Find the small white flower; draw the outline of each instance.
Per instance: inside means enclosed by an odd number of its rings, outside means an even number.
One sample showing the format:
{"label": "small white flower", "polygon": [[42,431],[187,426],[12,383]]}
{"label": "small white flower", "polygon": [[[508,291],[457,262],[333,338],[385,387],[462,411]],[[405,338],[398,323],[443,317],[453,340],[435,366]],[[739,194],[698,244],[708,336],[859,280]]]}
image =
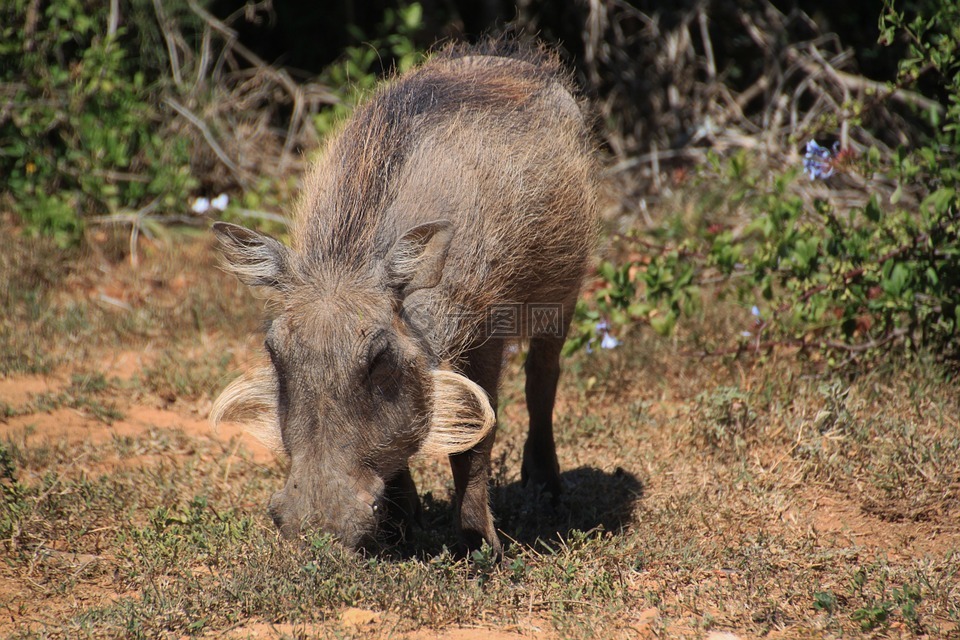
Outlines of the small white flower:
{"label": "small white flower", "polygon": [[225,211],[229,203],[229,198],[227,194],[221,193],[215,198],[210,202],[210,206],[220,211]]}
{"label": "small white flower", "polygon": [[208,198],[198,197],[194,202],[191,207],[192,211],[197,214],[201,214],[206,213],[210,208],[211,204]]}

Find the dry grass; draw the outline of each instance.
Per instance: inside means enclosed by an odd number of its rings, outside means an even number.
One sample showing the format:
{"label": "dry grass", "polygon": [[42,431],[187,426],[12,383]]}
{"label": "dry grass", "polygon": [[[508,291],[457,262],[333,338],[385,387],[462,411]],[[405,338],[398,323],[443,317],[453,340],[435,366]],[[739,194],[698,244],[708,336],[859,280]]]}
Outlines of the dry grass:
{"label": "dry grass", "polygon": [[[705,637],[712,629],[749,637],[960,637],[960,470],[960,430],[955,378],[924,362],[898,362],[843,378],[818,373],[783,349],[758,360],[690,359],[688,346],[738,332],[740,320],[717,302],[672,341],[638,328],[618,350],[573,356],[566,364],[557,410],[558,443],[567,495],[557,510],[518,486],[525,421],[519,355],[511,365],[503,388],[492,500],[507,548],[501,563],[482,553],[463,561],[446,550],[454,541],[450,473],[443,463],[421,460],[414,471],[425,502],[424,527],[410,544],[376,557],[343,556],[323,537],[310,538],[303,549],[278,540],[264,508],[268,498],[283,482],[278,466],[246,440],[205,430],[210,397],[229,380],[226,372],[248,362],[259,321],[259,305],[214,267],[208,239],[141,246],[138,270],[111,255],[59,255],[41,242],[24,243],[0,258],[4,312],[0,327],[1,508],[0,630],[15,637],[172,637],[202,635],[326,637],[404,635],[466,627],[482,638],[494,633],[563,637]],[[372,612],[361,625],[350,622],[350,607]]]}

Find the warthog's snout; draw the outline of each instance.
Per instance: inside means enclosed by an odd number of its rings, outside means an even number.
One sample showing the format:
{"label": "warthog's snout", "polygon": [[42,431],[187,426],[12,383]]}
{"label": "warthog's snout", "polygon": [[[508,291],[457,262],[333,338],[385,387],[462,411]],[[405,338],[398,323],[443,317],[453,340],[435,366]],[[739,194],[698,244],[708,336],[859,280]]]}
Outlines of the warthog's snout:
{"label": "warthog's snout", "polygon": [[362,480],[339,478],[333,481],[317,479],[305,483],[291,478],[283,489],[272,496],[268,506],[268,513],[284,538],[295,541],[301,534],[310,534],[316,532],[329,533],[346,548],[355,550],[373,543],[382,511],[384,484],[379,478],[373,477]]}

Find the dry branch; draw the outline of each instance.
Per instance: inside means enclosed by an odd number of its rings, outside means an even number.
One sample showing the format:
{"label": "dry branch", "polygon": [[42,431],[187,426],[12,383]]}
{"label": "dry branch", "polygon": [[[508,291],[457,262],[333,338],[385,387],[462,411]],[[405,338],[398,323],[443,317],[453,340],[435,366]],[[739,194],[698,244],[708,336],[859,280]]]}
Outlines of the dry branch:
{"label": "dry branch", "polygon": [[163,9],[162,0],[153,0],[154,10],[166,44],[170,65],[171,74],[175,84],[178,87],[182,86],[183,82],[178,52],[174,33],[170,27],[169,22]]}
{"label": "dry branch", "polygon": [[165,11],[162,0],[152,0],[153,14],[164,43],[172,86],[160,99],[176,115],[164,123],[164,130],[173,134],[193,137],[197,140],[191,160],[194,173],[202,177],[204,190],[220,192],[236,187],[248,188],[251,175],[279,178],[302,161],[303,152],[317,143],[310,117],[324,104],[333,104],[338,100],[327,87],[316,83],[297,83],[286,70],[269,64],[238,40],[237,32],[230,26],[237,19],[253,20],[257,13],[272,9],[270,1],[248,3],[243,9],[225,20],[218,19],[193,0],[188,0],[189,9],[200,19],[202,27],[197,44],[192,44],[182,33],[178,20]]}
{"label": "dry branch", "polygon": [[[943,105],[920,94],[863,77],[838,70],[828,63],[816,52],[815,59],[823,65],[823,70],[827,71],[836,82],[847,89],[867,94],[873,94],[878,101],[888,98],[909,106],[913,106],[942,115],[944,111]],[[808,59],[798,58],[797,62],[810,74],[816,74],[820,71],[815,63]]]}
{"label": "dry branch", "polygon": [[203,120],[194,114],[188,109],[171,98],[165,98],[164,102],[178,113],[185,118],[200,131],[210,147],[225,166],[229,169],[236,179],[239,184],[246,186],[247,182],[240,169],[232,159],[227,155]]}
{"label": "dry branch", "polygon": [[[283,172],[296,142],[305,113],[303,92],[301,88],[284,69],[277,69],[269,65],[258,56],[238,41],[236,32],[198,5],[195,0],[189,0],[189,6],[208,26],[222,35],[227,39],[229,46],[260,71],[272,77],[290,96],[293,106],[293,110],[285,139],[282,153],[280,159],[279,171]],[[336,99],[331,99],[329,103],[333,103]]]}
{"label": "dry branch", "polygon": [[[665,29],[658,14],[647,15],[620,0],[590,0],[589,19],[583,32],[586,77],[593,83],[593,91],[606,96],[599,106],[605,120],[619,125],[604,133],[617,161],[606,173],[612,176],[634,171],[625,203],[639,202],[666,182],[660,174],[694,162],[707,150],[750,149],[760,162],[781,166],[799,163],[798,149],[809,139],[839,139],[842,148],[862,151],[873,146],[886,156],[917,129],[905,121],[914,116],[909,107],[943,113],[941,104],[899,87],[889,86],[858,75],[852,50],[844,47],[835,34],[825,32],[801,9],[786,14],[766,0],[732,18],[744,29],[755,57],[751,64],[741,61],[717,60],[711,30],[731,21],[718,2],[700,2],[684,15],[673,11],[674,24]],[[852,174],[836,177],[828,195],[850,203],[864,203],[873,189],[881,196],[889,195],[887,186],[867,177]],[[738,78],[738,92],[723,65],[737,64],[754,77]],[[819,185],[797,185],[802,197],[808,201]]]}

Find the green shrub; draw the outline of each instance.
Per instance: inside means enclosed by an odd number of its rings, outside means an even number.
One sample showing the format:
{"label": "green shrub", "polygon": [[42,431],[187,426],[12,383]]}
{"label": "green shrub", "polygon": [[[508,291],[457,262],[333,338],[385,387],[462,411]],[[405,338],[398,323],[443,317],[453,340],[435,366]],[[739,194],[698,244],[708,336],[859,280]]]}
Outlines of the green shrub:
{"label": "green shrub", "polygon": [[[911,41],[911,55],[900,64],[900,85],[911,88],[927,72],[949,104],[944,110],[931,109],[926,113],[937,132],[916,150],[899,149],[893,158],[884,158],[874,147],[859,155],[851,150],[827,149],[810,142],[804,164],[810,178],[800,176],[800,166],[773,174],[744,151],[726,159],[710,154],[694,185],[706,192],[699,206],[719,209],[704,213],[696,226],[674,234],[669,222],[644,237],[635,233],[626,240],[634,255],[647,254],[646,258],[601,264],[599,273],[606,285],[597,292],[591,309],[581,309],[579,330],[570,343],[576,347],[592,334],[599,317],[621,326],[634,321],[647,322],[661,334],[670,334],[679,318],[699,311],[703,288],[709,283],[721,297],[734,297],[743,308],[752,308],[756,321],[751,330],[730,338],[731,351],[784,343],[828,351],[829,361],[837,364],[887,351],[892,345],[955,352],[960,299],[960,171],[955,160],[960,146],[960,7],[948,0],[930,1],[925,16],[904,16],[887,0],[881,22],[882,37],[888,42],[898,33]],[[810,179],[834,180],[841,174],[858,174],[860,184],[884,176],[896,186],[888,196],[876,189],[863,206],[845,207],[832,197],[830,189],[808,190]]]}
{"label": "green shrub", "polygon": [[[158,198],[161,204],[174,209],[185,206],[187,192],[195,183],[189,172],[189,142],[161,131],[157,78],[147,78],[134,37],[127,38],[123,25],[109,34],[109,4],[87,0],[61,0],[37,5],[26,0],[13,0],[0,9],[0,83],[11,102],[0,114],[0,174],[7,177],[9,193],[29,232],[51,234],[63,245],[75,243],[82,233],[84,214],[141,208],[147,202]],[[31,15],[38,5],[40,15]]]}

